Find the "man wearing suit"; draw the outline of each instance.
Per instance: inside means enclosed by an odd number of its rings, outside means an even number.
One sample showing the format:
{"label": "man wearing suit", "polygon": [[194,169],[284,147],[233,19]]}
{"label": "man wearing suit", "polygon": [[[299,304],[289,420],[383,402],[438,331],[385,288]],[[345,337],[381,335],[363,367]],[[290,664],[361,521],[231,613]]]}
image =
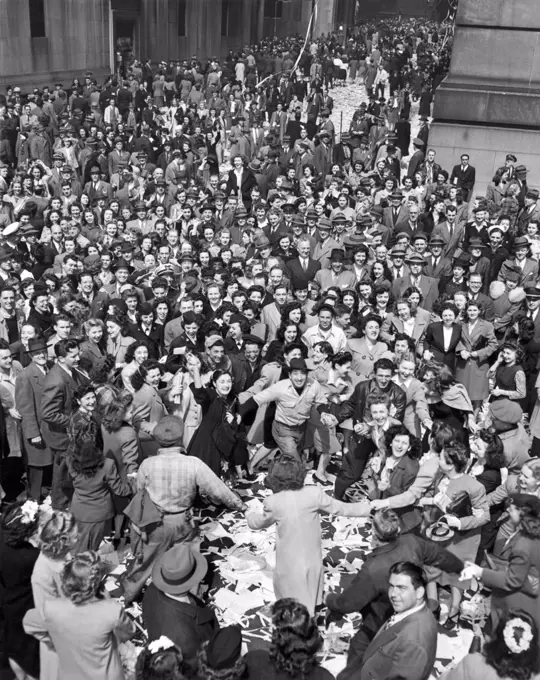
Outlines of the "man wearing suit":
{"label": "man wearing suit", "polygon": [[530,222],[540,222],[540,210],[538,206],[539,191],[536,189],[529,189],[525,195],[524,200],[524,206],[520,211],[517,218],[517,233],[521,235],[525,233],[527,226]]}
{"label": "man wearing suit", "polygon": [[324,177],[329,174],[331,170],[332,160],[331,136],[328,130],[322,130],[319,134],[319,138],[320,144],[315,149],[313,156],[313,164],[318,174],[322,175]]}
{"label": "man wearing suit", "polygon": [[454,166],[450,178],[450,183],[462,189],[464,201],[469,202],[475,182],[475,168],[469,165],[469,154],[462,154],[460,159],[462,164]]}
{"label": "man wearing suit", "polygon": [[293,290],[297,288],[306,288],[309,282],[313,280],[316,274],[321,268],[320,262],[311,258],[311,240],[305,236],[301,236],[298,241],[296,246],[298,253],[298,257],[288,261],[286,264],[288,275]]}
{"label": "man wearing suit", "polygon": [[57,152],[55,152],[52,157],[53,163],[50,174],[46,180],[52,195],[57,196],[61,195],[61,185],[63,180],[62,175],[62,168],[65,162],[64,154]]}
{"label": "man wearing suit", "polygon": [[113,176],[119,176],[123,170],[129,166],[130,157],[130,153],[124,150],[124,143],[122,137],[117,136],[114,140],[115,148],[108,156],[108,167],[109,177],[113,182]]}
{"label": "man wearing suit", "polygon": [[389,579],[393,565],[404,561],[419,564],[436,566],[447,572],[461,572],[463,562],[451,553],[434,542],[425,540],[411,533],[401,535],[402,527],[399,516],[394,510],[385,508],[389,499],[374,502],[379,506],[373,516],[373,550],[366,558],[360,570],[351,583],[343,592],[328,594],[326,603],[331,613],[331,618],[354,612],[362,612],[362,626],[352,639],[349,648],[346,672],[361,665],[367,648],[381,627],[392,614],[393,609],[389,599]]}
{"label": "man wearing suit", "polygon": [[261,311],[261,322],[267,326],[268,330],[268,334],[267,341],[270,342],[275,339],[277,331],[281,324],[282,317],[281,312],[282,307],[286,304],[288,291],[286,285],[280,284],[274,289],[274,302],[271,303],[264,306]]}
{"label": "man wearing suit", "polygon": [[442,254],[445,246],[445,240],[440,236],[436,235],[432,235],[429,244],[430,252],[425,254],[426,264],[424,265],[423,272],[426,276],[436,279],[449,276],[452,274],[452,267],[451,260]]}
{"label": "man wearing suit", "polygon": [[391,565],[388,588],[388,596],[394,613],[379,630],[365,651],[361,662],[347,665],[344,671],[338,676],[339,680],[388,680],[394,678],[405,680],[427,680],[430,676],[436,659],[437,639],[437,623],[433,615],[426,606],[426,592],[427,580],[421,565],[411,562],[402,561]]}
{"label": "man wearing suit", "polygon": [[484,312],[483,317],[486,321],[493,322],[495,315],[493,301],[489,296],[482,293],[481,291],[484,284],[484,278],[478,273],[474,272],[470,272],[467,279],[468,295],[469,300],[473,301],[477,301],[482,305]]}
{"label": "man wearing suit", "polygon": [[407,233],[411,239],[418,232],[430,233],[427,231],[428,227],[419,218],[419,204],[411,203],[408,209],[408,219],[398,222],[395,227],[395,236],[399,233]]}
{"label": "man wearing suit", "polygon": [[100,177],[101,171],[98,166],[93,166],[90,170],[90,181],[84,185],[84,193],[88,194],[91,206],[97,197],[105,197],[110,201],[113,197],[113,192],[110,184],[101,180]]}
{"label": "man wearing suit", "polygon": [[393,280],[401,278],[409,274],[410,270],[408,266],[404,264],[405,257],[406,253],[405,250],[400,249],[396,245],[389,254],[390,263],[389,264],[389,268],[393,276]]}
{"label": "man wearing suit", "polygon": [[419,170],[425,159],[425,155],[423,150],[424,146],[424,141],[417,137],[412,140],[413,146],[415,151],[411,157],[408,167],[407,176],[411,178],[414,178],[415,173]]}
{"label": "man wearing suit", "polygon": [[506,270],[511,267],[521,271],[520,281],[518,285],[521,287],[535,283],[538,277],[539,269],[538,262],[534,259],[527,256],[530,254],[530,244],[526,237],[520,236],[514,240],[514,258],[507,260],[503,263],[498,276],[499,281],[505,281]]}
{"label": "man wearing suit", "polygon": [[464,236],[464,223],[457,224],[457,207],[451,204],[446,207],[446,220],[436,225],[433,230],[432,235],[433,237],[437,236],[442,238],[445,244],[442,253],[445,258],[452,259],[458,247]]}
{"label": "man wearing suit", "polygon": [[41,498],[44,471],[52,465],[52,454],[43,437],[42,409],[41,405],[44,383],[48,370],[47,346],[44,338],[31,338],[28,342],[28,354],[31,358],[31,362],[17,377],[15,383],[15,407],[21,415],[21,425],[26,459],[30,498],[39,502]]}
{"label": "man wearing suit", "polygon": [[57,363],[47,374],[44,381],[41,402],[43,435],[45,442],[50,448],[53,459],[53,470],[51,496],[53,509],[66,510],[70,502],[69,493],[70,482],[65,458],[69,444],[68,427],[72,410],[73,395],[78,386],[77,381],[81,374],[75,372],[80,357],[79,344],[76,339],[68,339],[59,342],[55,347]]}
{"label": "man wearing suit", "polygon": [[56,257],[64,253],[64,237],[62,227],[58,224],[53,224],[51,227],[51,239],[48,245],[44,245],[44,256],[43,263],[47,268],[52,267]]}
{"label": "man wearing suit", "polygon": [[109,297],[106,292],[98,292],[98,288],[91,273],[87,271],[83,271],[79,276],[78,292],[75,297],[78,300],[88,303],[90,306],[90,317],[95,318],[104,319],[107,309],[109,301]]}
{"label": "man wearing suit", "polygon": [[532,284],[525,288],[526,297],[525,306],[520,308],[514,318],[518,319],[524,316],[532,320],[534,324],[534,339],[537,343],[540,339],[540,286]]}
{"label": "man wearing suit", "polygon": [[134,207],[137,218],[126,223],[126,229],[130,231],[134,231],[140,235],[144,236],[153,231],[154,221],[148,217],[146,205],[143,201],[137,201]]}
{"label": "man wearing suit", "polygon": [[257,118],[253,120],[253,121],[249,135],[250,139],[252,153],[251,154],[252,158],[258,157],[260,150],[263,145],[264,141],[264,131],[260,124],[260,120]]}
{"label": "man wearing suit", "polygon": [[[277,247],[278,243],[281,238],[289,233],[288,229],[283,220],[283,214],[278,208],[271,208],[268,212],[267,217],[268,221],[268,225],[263,228],[263,234],[266,238],[273,248]],[[260,241],[263,237],[259,237]]]}
{"label": "man wearing suit", "polygon": [[322,216],[319,220],[317,227],[318,235],[318,240],[313,250],[313,259],[319,262],[323,269],[329,266],[332,251],[337,248],[340,248],[340,244],[334,239],[330,237],[332,226],[331,220]]}
{"label": "man wearing suit", "polygon": [[387,227],[393,230],[399,223],[408,221],[409,207],[406,203],[403,203],[403,194],[399,189],[389,195],[389,207],[384,208],[382,223]]}
{"label": "man wearing suit", "polygon": [[344,270],[345,252],[340,248],[335,248],[331,250],[330,259],[330,269],[320,269],[315,276],[315,281],[320,285],[322,292],[332,286],[337,287],[341,289],[354,288],[356,281],[355,273],[349,270]]}
{"label": "man wearing suit", "polygon": [[423,298],[422,307],[431,312],[434,302],[438,299],[438,283],[436,279],[428,277],[422,273],[423,268],[426,264],[425,258],[418,254],[414,253],[404,260],[410,269],[410,274],[394,281],[392,287],[392,292],[395,299],[400,298],[408,287],[415,287],[421,291]]}

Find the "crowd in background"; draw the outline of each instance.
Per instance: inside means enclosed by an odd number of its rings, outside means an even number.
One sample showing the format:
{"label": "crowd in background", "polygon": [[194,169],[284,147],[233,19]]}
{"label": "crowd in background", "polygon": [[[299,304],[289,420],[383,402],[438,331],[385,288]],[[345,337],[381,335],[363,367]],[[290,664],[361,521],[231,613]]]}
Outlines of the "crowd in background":
{"label": "crowd in background", "polygon": [[[100,85],[90,72],[82,78],[24,92],[14,83],[0,100],[0,480],[3,505],[0,562],[4,652],[17,678],[119,680],[125,677],[117,644],[134,636],[137,629],[124,607],[140,604],[149,642],[137,660],[137,680],[200,678],[331,678],[317,660],[327,622],[360,611],[363,624],[352,640],[340,678],[428,680],[435,662],[438,630],[458,627],[464,592],[479,583],[492,592],[484,647],[447,673],[446,680],[476,676],[528,680],[538,674],[540,531],[540,378],[539,192],[527,184],[527,169],[510,149],[484,195],[475,193],[475,160],[464,148],[458,165],[443,168],[429,144],[429,122],[435,90],[448,69],[452,40],[449,24],[390,20],[359,26],[344,42],[341,36],[269,38],[220,60],[125,61]],[[199,546],[192,509],[207,503],[244,514],[252,531],[276,525],[272,648],[243,653],[240,628],[219,628],[211,603],[201,596],[209,565]],[[347,589],[325,594],[319,513],[371,519],[372,550]],[[125,549],[127,532],[134,557],[126,567],[121,601],[108,597],[102,583],[107,568],[98,550],[106,543]],[[357,91],[359,104],[347,128],[335,129],[342,85]],[[260,483],[263,468],[269,495],[260,508],[245,505],[241,491]],[[450,593],[449,606],[440,607],[441,593]],[[418,132],[412,133],[412,115],[420,117]]]}

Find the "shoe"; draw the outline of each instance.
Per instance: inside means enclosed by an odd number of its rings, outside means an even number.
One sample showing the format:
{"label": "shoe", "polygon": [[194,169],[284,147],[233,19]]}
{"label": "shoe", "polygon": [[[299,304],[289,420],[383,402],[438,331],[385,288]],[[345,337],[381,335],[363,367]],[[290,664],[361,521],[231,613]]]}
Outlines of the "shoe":
{"label": "shoe", "polygon": [[320,479],[315,473],[312,476],[313,481],[324,486],[331,486],[332,482],[329,480],[324,480]]}
{"label": "shoe", "polygon": [[451,631],[455,629],[458,625],[460,613],[459,611],[453,615],[448,617],[446,621],[440,626],[447,631]]}

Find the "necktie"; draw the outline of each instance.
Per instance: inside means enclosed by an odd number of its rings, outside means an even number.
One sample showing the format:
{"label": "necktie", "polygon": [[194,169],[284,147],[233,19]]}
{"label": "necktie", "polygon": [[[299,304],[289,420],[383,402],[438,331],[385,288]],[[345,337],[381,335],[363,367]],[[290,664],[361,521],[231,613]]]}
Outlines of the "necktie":
{"label": "necktie", "polygon": [[307,263],[307,259],[303,259],[302,262],[302,264],[303,270],[307,272],[308,265]]}
{"label": "necktie", "polygon": [[384,630],[386,630],[392,626],[393,625],[394,625],[396,618],[396,614],[392,615],[384,625]]}

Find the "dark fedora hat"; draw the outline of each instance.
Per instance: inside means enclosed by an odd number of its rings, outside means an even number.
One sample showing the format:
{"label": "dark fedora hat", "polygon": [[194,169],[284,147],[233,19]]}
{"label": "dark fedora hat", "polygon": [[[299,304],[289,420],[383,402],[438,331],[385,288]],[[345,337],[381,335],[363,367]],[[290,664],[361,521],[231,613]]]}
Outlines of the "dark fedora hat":
{"label": "dark fedora hat", "polygon": [[134,270],[133,266],[128,263],[124,258],[119,258],[116,263],[112,266],[112,271],[114,272],[118,270],[119,269],[123,268],[127,269],[130,273]]}
{"label": "dark fedora hat", "polygon": [[289,372],[291,372],[295,370],[298,370],[303,371],[307,373],[309,369],[308,368],[306,362],[303,358],[297,358],[291,360],[289,366]]}
{"label": "dark fedora hat", "polygon": [[37,337],[29,339],[28,344],[28,349],[27,351],[29,354],[43,351],[46,352],[48,351],[47,344],[43,337]]}
{"label": "dark fedora hat", "polygon": [[343,250],[339,248],[333,248],[331,251],[330,257],[330,261],[332,261],[343,262],[345,258],[345,254]]}
{"label": "dark fedora hat", "polygon": [[164,553],[161,557],[157,558],[152,570],[152,581],[156,588],[165,593],[172,595],[179,595],[186,594],[191,589],[202,581],[208,570],[208,564],[205,557],[198,551],[193,549],[188,544],[177,544]]}

